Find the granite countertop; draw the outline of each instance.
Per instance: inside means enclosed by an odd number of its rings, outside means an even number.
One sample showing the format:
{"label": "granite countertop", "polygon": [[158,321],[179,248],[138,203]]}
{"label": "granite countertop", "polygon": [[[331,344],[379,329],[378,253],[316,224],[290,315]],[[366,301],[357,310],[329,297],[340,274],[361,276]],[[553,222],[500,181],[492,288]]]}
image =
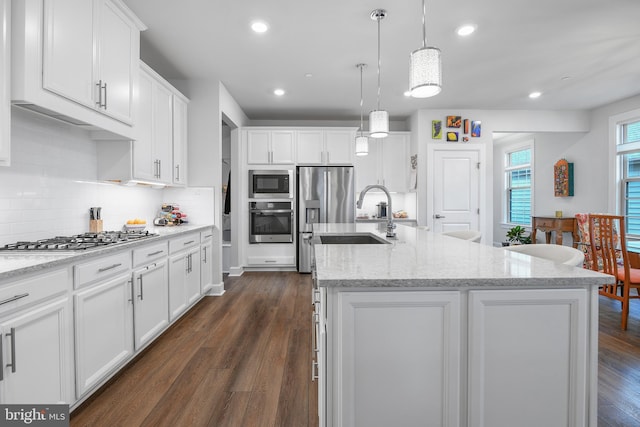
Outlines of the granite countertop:
{"label": "granite countertop", "polygon": [[171,227],[147,227],[147,231],[159,235],[153,237],[119,244],[109,245],[83,251],[41,252],[34,251],[30,252],[6,251],[0,252],[0,280],[14,277],[44,269],[74,263],[84,259],[107,254],[169,239],[180,234],[204,230],[213,225],[182,225]]}
{"label": "granite countertop", "polygon": [[385,238],[386,223],[355,223],[351,224],[313,224],[314,236],[366,233],[388,240],[390,244],[353,245],[349,244],[318,244],[314,246],[318,284],[324,287],[477,287],[486,289],[510,287],[516,288],[531,287],[557,288],[588,285],[595,286],[614,282],[614,277],[581,268],[577,268],[479,243],[475,243],[400,224],[396,228],[396,239]]}

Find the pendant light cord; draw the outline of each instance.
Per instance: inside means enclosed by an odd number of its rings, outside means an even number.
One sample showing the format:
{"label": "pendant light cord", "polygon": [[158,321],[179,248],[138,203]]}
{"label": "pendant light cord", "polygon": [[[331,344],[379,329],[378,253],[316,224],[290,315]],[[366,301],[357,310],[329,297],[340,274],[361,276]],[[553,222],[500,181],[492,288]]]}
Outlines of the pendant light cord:
{"label": "pendant light cord", "polygon": [[422,18],[423,34],[423,48],[426,48],[426,0],[422,0],[423,12]]}
{"label": "pendant light cord", "polygon": [[379,112],[380,108],[380,99],[381,87],[380,83],[381,79],[381,66],[380,45],[380,22],[382,18],[383,17],[379,16],[377,17],[378,29],[378,68],[377,72],[378,76],[378,82],[377,103],[377,109]]}
{"label": "pendant light cord", "polygon": [[360,133],[361,138],[363,135],[363,69],[365,65],[366,64],[357,64],[360,69],[360,104],[361,114]]}

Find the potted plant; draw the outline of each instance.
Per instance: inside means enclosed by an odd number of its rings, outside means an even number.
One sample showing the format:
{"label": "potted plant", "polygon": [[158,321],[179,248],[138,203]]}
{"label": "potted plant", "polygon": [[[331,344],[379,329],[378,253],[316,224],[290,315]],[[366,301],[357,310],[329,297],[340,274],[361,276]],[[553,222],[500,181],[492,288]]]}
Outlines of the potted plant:
{"label": "potted plant", "polygon": [[530,233],[525,236],[526,230],[523,226],[517,225],[508,230],[506,234],[509,244],[531,244],[531,237]]}

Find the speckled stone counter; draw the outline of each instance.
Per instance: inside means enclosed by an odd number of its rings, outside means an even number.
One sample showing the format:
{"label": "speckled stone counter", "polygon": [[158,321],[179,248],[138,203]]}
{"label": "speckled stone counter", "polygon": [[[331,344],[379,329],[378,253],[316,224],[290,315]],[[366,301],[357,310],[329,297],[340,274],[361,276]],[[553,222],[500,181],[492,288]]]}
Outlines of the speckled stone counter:
{"label": "speckled stone counter", "polygon": [[[171,227],[147,227],[148,232],[158,235],[149,238],[118,244],[109,245],[93,249],[80,251],[48,252],[28,252],[8,251],[0,252],[0,280],[21,276],[21,275],[57,266],[76,262],[83,259],[102,255],[168,239],[184,233],[202,231],[213,226],[211,225],[182,225]],[[51,236],[42,236],[45,238]]]}
{"label": "speckled stone counter", "polygon": [[322,287],[479,287],[487,289],[505,287],[565,287],[589,285],[595,286],[613,282],[613,277],[588,270],[569,266],[477,243],[470,242],[399,224],[396,229],[397,237],[393,239],[385,238],[386,224],[364,223],[349,224],[314,224],[314,236],[368,233],[388,240],[390,244],[318,244],[314,245],[318,284]]}

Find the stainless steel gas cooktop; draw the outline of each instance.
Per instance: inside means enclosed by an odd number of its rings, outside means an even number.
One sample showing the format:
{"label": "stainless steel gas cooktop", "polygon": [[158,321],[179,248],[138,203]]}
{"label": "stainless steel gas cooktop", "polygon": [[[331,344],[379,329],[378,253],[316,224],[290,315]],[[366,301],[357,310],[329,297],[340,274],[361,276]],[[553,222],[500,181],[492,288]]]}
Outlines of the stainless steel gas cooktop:
{"label": "stainless steel gas cooktop", "polygon": [[147,231],[108,231],[96,233],[88,233],[72,236],[61,236],[35,241],[22,241],[5,245],[0,251],[74,251],[85,250],[143,239],[158,235]]}

